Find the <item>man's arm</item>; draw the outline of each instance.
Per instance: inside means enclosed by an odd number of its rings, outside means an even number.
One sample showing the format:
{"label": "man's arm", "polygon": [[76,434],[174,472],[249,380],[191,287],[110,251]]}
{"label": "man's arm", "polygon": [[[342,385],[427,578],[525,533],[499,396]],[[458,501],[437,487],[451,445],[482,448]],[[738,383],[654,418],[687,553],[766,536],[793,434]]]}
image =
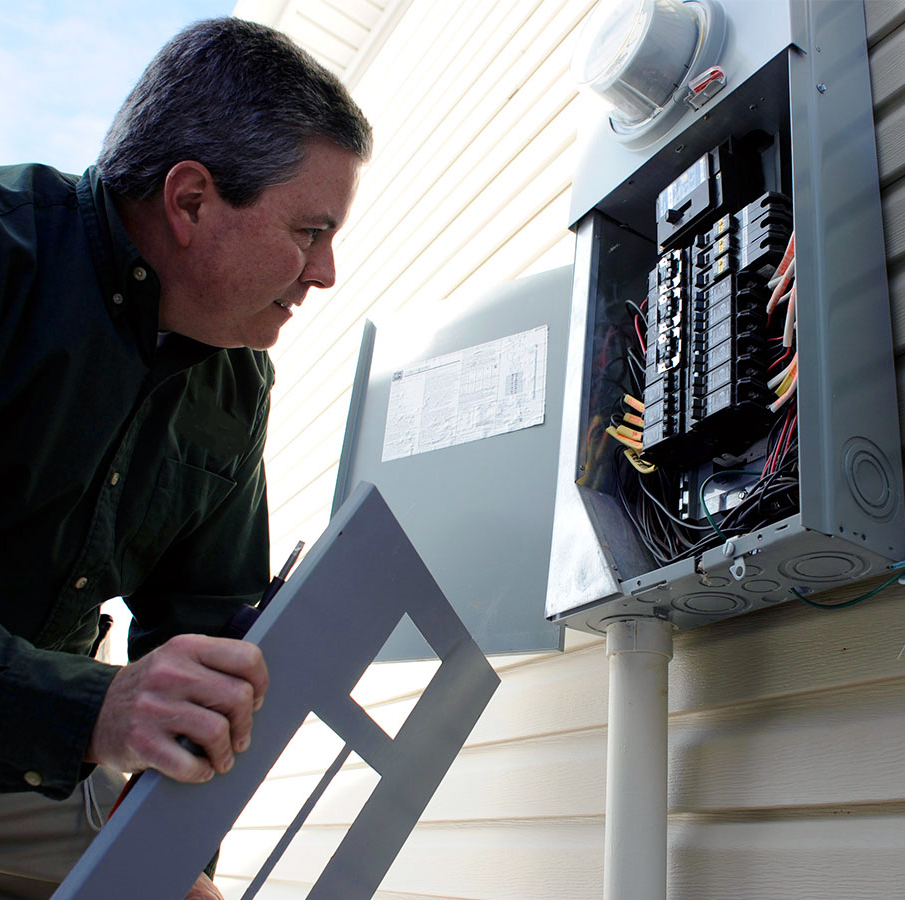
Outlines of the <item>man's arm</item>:
{"label": "man's arm", "polygon": [[0,793],[34,790],[53,799],[64,799],[87,774],[84,758],[100,706],[118,669],[83,656],[35,648],[30,642],[0,627],[0,733]]}
{"label": "man's arm", "polygon": [[[105,764],[130,772],[153,768],[181,782],[201,782],[232,768],[235,753],[246,750],[251,740],[252,713],[261,706],[267,686],[267,669],[258,646],[241,641],[197,635],[177,636],[138,661],[119,670],[111,681],[95,724],[85,761]],[[207,756],[199,758],[176,742],[183,735],[202,748]]]}

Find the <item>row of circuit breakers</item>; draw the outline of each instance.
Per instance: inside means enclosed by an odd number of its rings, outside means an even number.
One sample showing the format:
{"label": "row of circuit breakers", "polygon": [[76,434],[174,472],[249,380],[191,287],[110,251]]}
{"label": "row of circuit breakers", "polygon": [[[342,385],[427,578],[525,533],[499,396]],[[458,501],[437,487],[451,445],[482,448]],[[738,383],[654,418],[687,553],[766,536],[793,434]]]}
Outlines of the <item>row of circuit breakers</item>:
{"label": "row of circuit breakers", "polygon": [[732,207],[726,200],[743,194],[737,183],[730,186],[729,150],[721,147],[703,156],[657,197],[659,259],[648,280],[643,442],[643,458],[657,464],[673,463],[683,468],[693,466],[728,450],[737,450],[764,434],[776,417],[767,408],[774,395],[768,388],[770,357],[766,306],[770,293],[766,285],[783,255],[792,231],[792,212],[790,199],[771,191],[740,207]]}

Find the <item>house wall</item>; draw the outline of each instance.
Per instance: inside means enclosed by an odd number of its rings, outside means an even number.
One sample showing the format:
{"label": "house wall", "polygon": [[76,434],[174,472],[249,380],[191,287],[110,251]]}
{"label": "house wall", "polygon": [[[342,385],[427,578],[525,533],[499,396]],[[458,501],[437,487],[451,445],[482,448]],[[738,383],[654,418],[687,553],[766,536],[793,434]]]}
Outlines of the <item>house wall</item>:
{"label": "house wall", "polygon": [[[328,514],[362,318],[429,301],[449,305],[471,292],[530,270],[569,261],[570,236],[565,232],[576,98],[567,73],[570,39],[592,0],[459,0],[447,3],[415,0],[355,89],[375,124],[378,152],[365,177],[354,215],[338,246],[341,285],[323,299],[310,299],[277,357],[278,384],[268,451],[277,558],[298,538],[316,536]],[[901,896],[905,882],[905,612],[905,588],[898,585],[845,611],[821,612],[793,603],[677,635],[670,671],[669,892],[670,900],[876,899]],[[568,900],[602,895],[607,723],[607,665],[604,639],[569,632],[564,653],[495,660],[503,683],[381,886],[380,900],[463,898],[471,900]],[[900,423],[905,415],[905,1],[866,0],[900,400]],[[219,883],[229,899],[238,896],[332,754],[329,734],[315,721],[305,725],[222,847]],[[370,791],[375,779],[362,763],[347,765],[259,896],[265,898],[301,897]],[[428,663],[385,665],[370,671],[356,696],[386,728],[402,720],[432,673]],[[834,600],[855,596],[860,589],[835,592]]]}

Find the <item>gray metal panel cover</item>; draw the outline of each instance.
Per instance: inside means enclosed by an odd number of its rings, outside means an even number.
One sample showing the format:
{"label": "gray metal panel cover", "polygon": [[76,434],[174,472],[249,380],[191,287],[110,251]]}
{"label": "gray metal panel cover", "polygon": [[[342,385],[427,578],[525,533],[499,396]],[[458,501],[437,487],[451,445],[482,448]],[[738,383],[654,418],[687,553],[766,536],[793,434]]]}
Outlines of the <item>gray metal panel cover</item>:
{"label": "gray metal panel cover", "polygon": [[[376,484],[456,612],[485,654],[561,648],[561,628],[544,620],[544,603],[550,549],[564,379],[572,268],[566,267],[511,282],[482,296],[416,349],[402,341],[387,326],[365,337],[359,374],[366,367],[372,337],[374,341],[369,379],[356,378],[359,388],[353,396],[338,480],[334,511],[360,479]],[[381,463],[392,373],[411,364],[542,326],[548,326],[545,418],[542,425]],[[382,659],[424,658],[428,653],[424,642],[415,630],[399,628],[385,649]]]}
{"label": "gray metal panel cover", "polygon": [[[499,683],[499,679],[462,626],[374,486],[361,484],[246,636],[263,650],[271,676],[266,702],[255,715],[252,748],[238,756],[231,771],[203,784],[181,784],[152,771],[144,774],[55,893],[53,900],[175,900],[183,896],[308,714],[312,712],[346,742],[346,746],[307,802],[300,796],[301,813],[290,829],[290,839],[346,757],[355,751],[381,778],[308,896],[309,900],[366,900],[372,896]],[[393,739],[349,695],[395,625],[408,614],[442,664]],[[271,858],[244,896],[254,896],[277,859]]]}

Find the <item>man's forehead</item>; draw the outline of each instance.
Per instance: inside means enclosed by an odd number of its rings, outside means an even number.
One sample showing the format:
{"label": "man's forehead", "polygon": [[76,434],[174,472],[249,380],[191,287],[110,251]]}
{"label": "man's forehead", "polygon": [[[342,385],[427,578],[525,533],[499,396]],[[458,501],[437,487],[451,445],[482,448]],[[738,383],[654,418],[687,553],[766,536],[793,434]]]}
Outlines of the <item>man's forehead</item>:
{"label": "man's forehead", "polygon": [[360,159],[353,153],[327,141],[311,148],[293,177],[285,183],[266,189],[273,198],[288,206],[290,214],[297,218],[303,218],[305,226],[337,229],[343,225],[358,185],[361,163]]}

